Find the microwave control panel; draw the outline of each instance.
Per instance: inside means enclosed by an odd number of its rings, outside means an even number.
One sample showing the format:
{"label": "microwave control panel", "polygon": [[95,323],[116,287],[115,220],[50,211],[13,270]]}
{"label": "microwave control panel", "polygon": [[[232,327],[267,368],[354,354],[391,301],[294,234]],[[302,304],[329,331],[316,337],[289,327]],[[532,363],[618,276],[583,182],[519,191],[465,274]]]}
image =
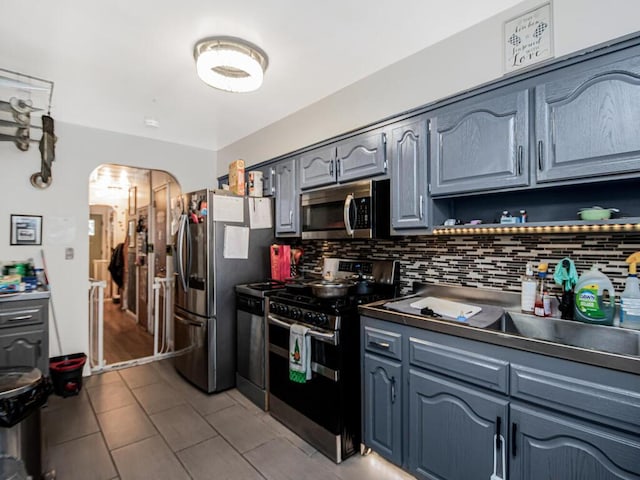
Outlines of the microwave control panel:
{"label": "microwave control panel", "polygon": [[356,215],[354,229],[367,229],[371,227],[371,197],[366,197],[364,198],[358,198],[354,199],[354,203],[356,208]]}

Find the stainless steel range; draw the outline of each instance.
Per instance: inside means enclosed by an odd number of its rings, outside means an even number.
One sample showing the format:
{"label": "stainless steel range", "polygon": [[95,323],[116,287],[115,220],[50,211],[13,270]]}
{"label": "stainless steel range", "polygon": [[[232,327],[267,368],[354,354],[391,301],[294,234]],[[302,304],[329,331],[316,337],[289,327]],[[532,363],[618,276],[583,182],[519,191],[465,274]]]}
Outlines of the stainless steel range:
{"label": "stainless steel range", "polygon": [[[324,259],[324,276],[337,280],[351,277],[357,273],[366,274],[371,280],[370,293],[358,294],[355,285],[345,296],[325,299],[312,295],[310,288],[304,285],[290,286],[284,291],[275,292],[269,298],[266,315],[268,323],[269,364],[268,371],[269,408],[272,415],[338,464],[359,449],[361,428],[359,322],[358,305],[396,296],[398,292],[399,276],[399,265],[394,261],[365,261],[342,259]],[[293,323],[303,324],[310,328],[312,378],[304,383],[296,383],[289,380],[289,330]]]}

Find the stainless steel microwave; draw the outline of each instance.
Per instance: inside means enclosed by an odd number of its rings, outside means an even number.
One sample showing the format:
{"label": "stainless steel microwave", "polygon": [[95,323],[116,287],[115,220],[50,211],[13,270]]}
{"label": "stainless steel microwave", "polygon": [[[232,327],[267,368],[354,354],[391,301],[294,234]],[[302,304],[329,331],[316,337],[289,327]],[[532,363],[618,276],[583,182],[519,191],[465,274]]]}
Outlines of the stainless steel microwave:
{"label": "stainless steel microwave", "polygon": [[390,231],[390,180],[366,180],[304,192],[301,196],[302,239],[353,239],[388,238]]}

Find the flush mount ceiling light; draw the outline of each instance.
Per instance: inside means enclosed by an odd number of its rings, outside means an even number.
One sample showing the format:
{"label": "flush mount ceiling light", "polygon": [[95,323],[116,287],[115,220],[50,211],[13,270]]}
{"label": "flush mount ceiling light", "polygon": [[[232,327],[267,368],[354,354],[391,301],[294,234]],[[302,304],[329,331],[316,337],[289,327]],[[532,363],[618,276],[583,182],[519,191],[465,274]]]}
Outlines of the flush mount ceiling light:
{"label": "flush mount ceiling light", "polygon": [[243,40],[231,37],[214,37],[199,41],[194,48],[194,55],[199,77],[206,83],[215,88],[232,92],[249,92],[258,89],[262,84],[264,72],[268,65],[268,58],[265,52],[259,48]]}

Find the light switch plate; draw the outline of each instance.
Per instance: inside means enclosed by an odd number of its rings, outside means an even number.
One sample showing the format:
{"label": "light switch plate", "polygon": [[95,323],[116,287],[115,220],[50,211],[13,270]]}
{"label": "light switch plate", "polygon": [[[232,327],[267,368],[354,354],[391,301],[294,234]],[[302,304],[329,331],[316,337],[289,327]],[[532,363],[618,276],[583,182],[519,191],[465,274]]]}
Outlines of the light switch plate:
{"label": "light switch plate", "polygon": [[70,247],[66,247],[68,248],[65,248],[65,259],[68,260],[72,260],[74,257],[74,248]]}

